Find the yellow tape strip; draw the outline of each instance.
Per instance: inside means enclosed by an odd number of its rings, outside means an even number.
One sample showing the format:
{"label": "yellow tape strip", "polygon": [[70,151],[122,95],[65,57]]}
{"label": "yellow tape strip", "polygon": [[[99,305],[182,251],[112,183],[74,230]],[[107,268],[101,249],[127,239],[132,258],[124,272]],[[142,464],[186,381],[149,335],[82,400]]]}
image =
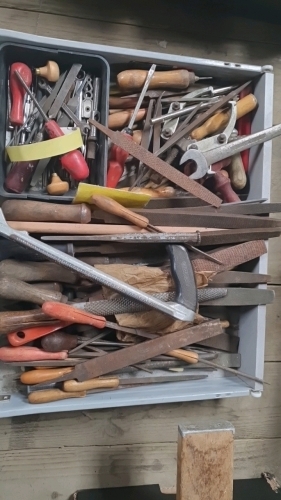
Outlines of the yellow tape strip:
{"label": "yellow tape strip", "polygon": [[61,155],[81,147],[83,143],[80,129],[76,129],[75,131],[60,137],[54,139],[50,139],[45,141],[26,145],[10,146],[6,148],[7,153],[11,162],[29,161],[42,159],[51,157]]}

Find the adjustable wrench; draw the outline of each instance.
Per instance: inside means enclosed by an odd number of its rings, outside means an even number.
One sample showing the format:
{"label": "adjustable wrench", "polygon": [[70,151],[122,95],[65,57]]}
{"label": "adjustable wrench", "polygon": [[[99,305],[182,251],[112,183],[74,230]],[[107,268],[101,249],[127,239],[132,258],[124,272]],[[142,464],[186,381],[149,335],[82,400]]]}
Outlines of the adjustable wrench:
{"label": "adjustable wrench", "polygon": [[0,235],[5,237],[44,256],[49,260],[60,264],[68,269],[76,272],[82,276],[92,281],[108,287],[132,299],[147,305],[150,308],[156,309],[176,319],[184,321],[193,321],[195,315],[197,304],[197,291],[194,285],[194,277],[192,267],[186,249],[179,245],[171,245],[171,270],[175,281],[176,289],[176,294],[178,302],[170,302],[166,303],[111,276],[91,266],[48,245],[29,236],[27,232],[14,230],[7,224],[5,218],[0,208]]}
{"label": "adjustable wrench", "polygon": [[210,167],[213,164],[226,158],[233,156],[233,155],[252,147],[263,143],[281,135],[281,124],[279,124],[256,133],[238,139],[234,141],[213,149],[202,152],[198,149],[196,149],[196,143],[194,143],[193,148],[189,149],[181,158],[180,165],[190,160],[194,161],[196,165],[196,171],[189,177],[195,180],[203,177],[207,174],[211,175],[215,173]]}

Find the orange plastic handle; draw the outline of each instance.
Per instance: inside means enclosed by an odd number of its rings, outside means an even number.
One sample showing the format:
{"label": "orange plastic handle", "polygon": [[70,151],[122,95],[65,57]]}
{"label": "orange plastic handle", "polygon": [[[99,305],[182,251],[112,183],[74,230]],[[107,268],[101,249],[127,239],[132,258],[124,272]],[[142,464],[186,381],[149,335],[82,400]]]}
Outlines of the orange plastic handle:
{"label": "orange plastic handle", "polygon": [[72,323],[85,324],[93,326],[101,329],[106,326],[106,319],[101,316],[94,315],[85,311],[79,310],[69,305],[55,302],[46,302],[42,305],[42,309],[44,313],[52,317],[61,321],[67,321]]}
{"label": "orange plastic handle", "polygon": [[24,345],[35,340],[60,329],[62,329],[71,324],[70,322],[66,322],[61,321],[57,325],[37,327],[30,328],[16,332],[10,333],[7,336],[9,342],[12,346],[16,347]]}

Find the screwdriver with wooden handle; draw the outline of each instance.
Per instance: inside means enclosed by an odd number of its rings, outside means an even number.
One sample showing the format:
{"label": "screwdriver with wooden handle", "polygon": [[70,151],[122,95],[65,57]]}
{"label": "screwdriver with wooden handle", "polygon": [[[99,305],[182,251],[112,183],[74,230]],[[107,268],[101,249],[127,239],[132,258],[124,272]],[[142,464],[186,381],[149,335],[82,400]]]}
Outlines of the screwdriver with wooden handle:
{"label": "screwdriver with wooden handle", "polygon": [[[214,115],[208,119],[205,123],[191,132],[190,137],[198,141],[208,136],[218,132],[226,126],[230,118],[231,111],[227,111],[225,112],[219,112]],[[236,105],[237,119],[241,118],[252,111],[257,107],[258,103],[256,98],[253,94],[249,94],[238,101]]]}
{"label": "screwdriver with wooden handle", "polygon": [[[190,85],[201,79],[209,79],[212,77],[204,77],[200,78],[193,72],[183,69],[175,69],[177,70],[163,71],[156,71],[151,80],[148,87],[150,89],[168,89],[166,88],[175,89],[185,89]],[[118,87],[124,91],[137,91],[142,88],[147,77],[148,71],[142,70],[131,69],[120,72],[117,76]]]}

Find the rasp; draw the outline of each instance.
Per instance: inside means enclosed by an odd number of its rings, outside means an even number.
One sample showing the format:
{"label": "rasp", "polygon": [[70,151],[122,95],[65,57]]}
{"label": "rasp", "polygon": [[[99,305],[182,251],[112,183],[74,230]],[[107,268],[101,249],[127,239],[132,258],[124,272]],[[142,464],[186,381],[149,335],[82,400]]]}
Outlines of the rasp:
{"label": "rasp", "polygon": [[[101,376],[131,365],[133,365],[151,358],[200,341],[205,339],[222,333],[222,328],[219,320],[212,320],[193,327],[172,333],[146,341],[124,349],[117,352],[113,352],[95,359],[92,359],[75,366],[74,370],[70,373],[66,374],[49,382],[61,382],[67,380],[77,379],[80,382]],[[41,383],[36,386],[39,387]]]}
{"label": "rasp", "polygon": [[218,265],[213,262],[198,258],[192,259],[192,265],[195,272],[206,271],[215,271],[230,270],[239,265],[259,257],[264,254],[268,252],[264,241],[258,240],[244,243],[212,252],[212,255],[223,263],[223,265]]}
{"label": "rasp", "polygon": [[112,142],[126,151],[153,170],[178,186],[209,204],[218,207],[222,204],[222,200],[201,185],[195,182],[185,175],[172,167],[167,163],[145,149],[120,132],[111,130],[95,120],[90,119],[89,124],[93,125],[111,139]]}
{"label": "rasp", "polygon": [[[117,314],[140,312],[145,311],[149,309],[146,305],[133,301],[126,297],[122,296],[109,300],[103,300],[79,303],[72,303],[73,307],[84,310],[91,313],[104,316],[109,316]],[[227,295],[227,288],[205,288],[197,290],[198,298],[199,303],[217,299]],[[175,292],[163,292],[165,293],[154,294],[153,296],[163,301],[175,301]]]}

